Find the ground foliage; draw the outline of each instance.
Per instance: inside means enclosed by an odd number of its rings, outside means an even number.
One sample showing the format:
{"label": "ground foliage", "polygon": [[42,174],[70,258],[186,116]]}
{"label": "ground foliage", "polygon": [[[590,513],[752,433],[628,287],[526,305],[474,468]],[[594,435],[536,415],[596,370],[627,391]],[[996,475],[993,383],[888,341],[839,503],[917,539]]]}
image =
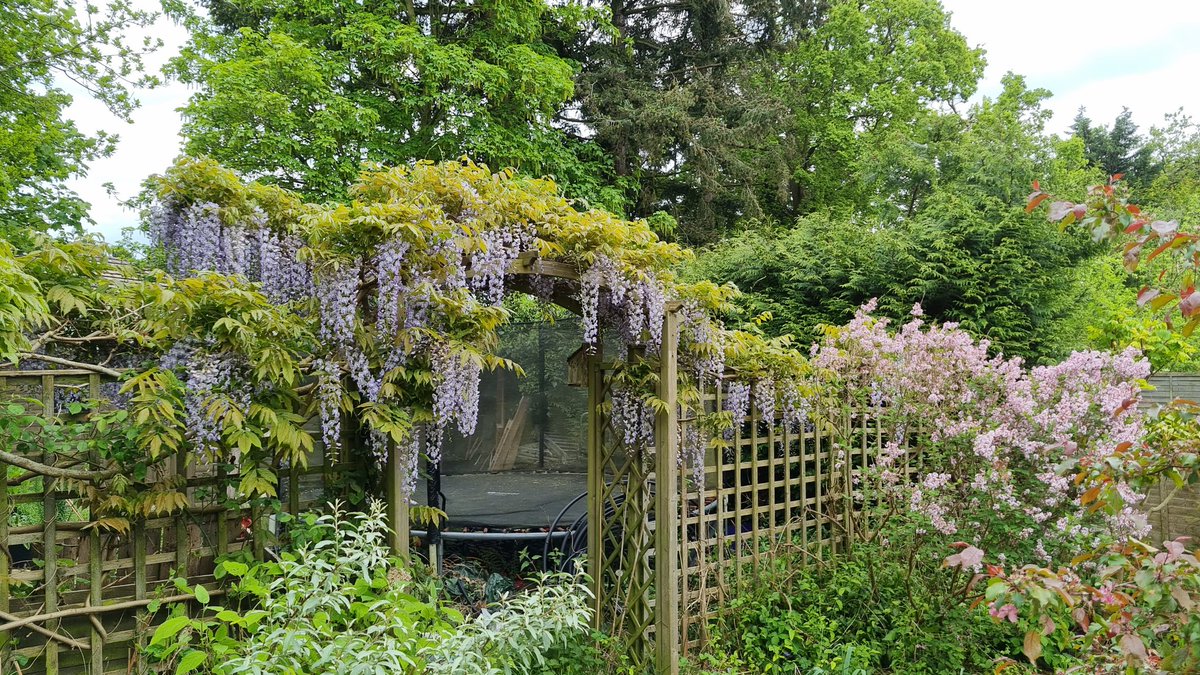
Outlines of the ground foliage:
{"label": "ground foliage", "polygon": [[[848,325],[830,330],[811,358],[838,403],[869,409],[882,426],[885,445],[870,464],[854,468],[850,490],[837,493],[854,510],[835,532],[848,539],[848,552],[824,562],[791,542],[782,542],[770,565],[747,575],[748,582],[710,628],[715,639],[694,665],[708,672],[767,672],[842,667],[901,673],[981,672],[1048,668],[1058,672],[1191,672],[1198,642],[1193,607],[1200,585],[1200,569],[1182,541],[1166,542],[1161,549],[1148,545],[1144,491],[1166,476],[1182,484],[1196,482],[1195,423],[1189,410],[1144,415],[1137,400],[1151,365],[1137,353],[1076,352],[1059,364],[1026,369],[1020,360],[989,355],[988,347],[952,324],[927,324],[920,310],[894,331],[865,306]],[[849,462],[857,441],[852,436],[833,444],[835,462]]]}
{"label": "ground foliage", "polygon": [[581,577],[563,573],[533,577],[524,592],[497,597],[470,615],[443,599],[439,580],[428,571],[388,556],[388,533],[383,505],[377,502],[365,513],[347,513],[337,504],[325,515],[306,514],[290,526],[294,542],[275,559],[263,562],[236,555],[217,562],[215,574],[225,596],[220,600],[204,586],[177,581],[177,590],[193,596],[206,610],[199,618],[188,615],[183,604],[175,605],[169,618],[155,628],[144,649],[146,658],[160,670],[224,674],[245,673],[476,673],[482,675],[517,673],[587,673],[602,665],[599,653],[591,646],[589,592]]}

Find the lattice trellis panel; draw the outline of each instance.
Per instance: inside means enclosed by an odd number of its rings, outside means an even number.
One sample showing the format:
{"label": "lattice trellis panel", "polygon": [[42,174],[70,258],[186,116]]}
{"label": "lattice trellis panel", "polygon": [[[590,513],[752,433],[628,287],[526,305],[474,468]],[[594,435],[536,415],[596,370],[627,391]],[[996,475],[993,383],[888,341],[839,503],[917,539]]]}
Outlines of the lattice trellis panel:
{"label": "lattice trellis panel", "polygon": [[[773,554],[785,548],[822,560],[844,551],[860,521],[864,492],[862,468],[868,465],[883,442],[883,434],[872,415],[845,410],[812,409],[802,429],[791,429],[779,418],[763,421],[752,404],[749,416],[733,430],[728,449],[708,451],[703,473],[703,486],[696,483],[691,471],[681,472],[679,528],[680,554],[680,641],[683,655],[696,653],[707,639],[707,626],[738,586],[771,560]],[[705,402],[709,411],[721,409],[720,393],[709,395]],[[694,422],[683,420],[684,427]]]}
{"label": "lattice trellis panel", "polygon": [[[253,519],[248,531],[243,518],[254,514],[229,507],[226,483],[237,476],[224,476],[219,467],[193,462],[185,455],[167,459],[150,479],[171,477],[182,484],[190,506],[164,517],[135,521],[128,532],[103,531],[96,527],[86,499],[53,481],[0,461],[0,614],[0,673],[49,674],[146,672],[135,651],[164,614],[147,615],[145,602],[155,597],[177,595],[171,576],[178,574],[212,589],[216,587],[212,574],[214,557],[252,545],[260,551],[267,534],[264,519]],[[67,401],[112,398],[117,385],[87,370],[7,371],[0,371],[0,405],[18,401],[25,409],[51,416],[62,413]],[[308,471],[282,471],[286,502],[293,512],[310,507],[321,498],[324,468],[319,454]],[[57,467],[74,466],[79,459],[64,453],[30,458]],[[91,612],[98,607],[122,609]]]}
{"label": "lattice trellis panel", "polygon": [[678,673],[678,597],[680,589],[678,578],[678,490],[676,386],[676,309],[667,311],[661,348],[658,397],[669,405],[656,416],[653,447],[626,447],[621,432],[613,427],[611,412],[611,385],[607,368],[593,362],[589,376],[589,569],[595,595],[595,625],[624,643],[623,653],[628,656],[637,672]]}

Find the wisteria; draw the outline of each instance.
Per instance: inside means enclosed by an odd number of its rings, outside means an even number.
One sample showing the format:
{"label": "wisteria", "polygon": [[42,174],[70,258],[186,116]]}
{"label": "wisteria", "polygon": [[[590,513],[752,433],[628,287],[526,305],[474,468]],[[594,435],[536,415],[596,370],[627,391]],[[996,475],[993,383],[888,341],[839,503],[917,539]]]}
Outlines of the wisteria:
{"label": "wisteria", "polygon": [[710,317],[693,302],[688,302],[683,304],[680,310],[681,330],[690,336],[692,347],[697,353],[693,355],[693,372],[699,388],[703,389],[720,380],[725,372],[726,364],[725,353],[713,334],[714,328]]}
{"label": "wisteria", "polygon": [[435,423],[428,445],[430,449],[430,461],[435,465],[440,464],[441,437],[446,427],[453,423],[457,424],[457,429],[464,437],[475,433],[478,418],[481,365],[464,352],[454,350],[448,345],[441,345],[433,350],[431,360],[434,371],[438,379],[434,389],[433,408]]}
{"label": "wisteria", "polygon": [[385,340],[394,339],[400,328],[400,306],[405,303],[408,288],[404,276],[406,257],[411,245],[402,239],[394,238],[385,242],[379,249],[375,263],[378,288],[377,294],[376,329],[381,338]]}
{"label": "wisteria", "polygon": [[696,422],[681,423],[680,436],[680,462],[686,461],[692,467],[692,477],[695,485],[703,490],[704,484],[708,442],[708,437]]}
{"label": "wisteria", "polygon": [[729,381],[726,385],[726,390],[722,410],[730,414],[731,418],[731,425],[722,432],[726,442],[734,439],[735,429],[740,429],[750,409],[751,391],[750,385],[739,381]]}
{"label": "wisteria", "polygon": [[583,341],[587,344],[593,345],[597,343],[599,338],[599,325],[600,293],[601,289],[616,271],[612,263],[606,256],[598,256],[591,266],[581,275],[579,295],[583,330]]}
{"label": "wisteria", "polygon": [[313,370],[316,377],[316,385],[315,392],[318,403],[321,423],[321,436],[328,453],[334,453],[340,446],[341,422],[341,413],[340,408],[341,402],[340,369],[336,364],[323,359],[314,359]]}
{"label": "wisteria", "polygon": [[484,231],[480,236],[482,248],[471,256],[471,269],[470,286],[487,304],[498,305],[503,298],[505,291],[504,281],[512,262],[532,244],[532,233],[524,228],[504,228]]}
{"label": "wisteria", "polygon": [[758,418],[772,424],[775,417],[776,397],[776,388],[774,380],[769,378],[762,378],[755,382],[753,388],[754,403]]}
{"label": "wisteria", "polygon": [[621,439],[624,445],[631,448],[644,448],[652,444],[654,436],[654,411],[638,392],[627,388],[614,386],[611,390],[612,409],[611,414],[614,428],[621,432]]}
{"label": "wisteria", "polygon": [[[599,346],[601,323],[621,362],[632,353],[652,359],[659,355],[668,305],[684,298],[670,270],[685,255],[679,247],[658,241],[642,222],[623,221],[597,212],[581,212],[539,188],[517,198],[529,186],[469,164],[420,165],[370,174],[355,189],[356,202],[339,206],[306,205],[285,191],[259,186],[231,196],[229,203],[213,204],[211,195],[236,192],[237,176],[204,160],[186,160],[160,181],[161,199],[152,209],[152,237],[165,249],[172,274],[185,276],[207,271],[241,275],[258,284],[269,300],[308,316],[320,345],[304,369],[321,413],[323,438],[330,448],[338,447],[343,400],[362,407],[393,406],[389,413],[416,419],[433,413],[419,445],[436,464],[446,430],[474,433],[479,411],[479,383],[482,366],[494,353],[495,330],[515,259],[531,251],[576,266],[578,281],[537,274],[530,285],[543,300],[559,299],[564,286],[573,286],[580,303],[584,344]],[[707,390],[726,378],[726,359],[741,356],[710,311],[728,297],[726,290],[704,287],[685,301],[678,326],[680,371],[695,374],[695,387]],[[654,413],[641,389],[615,393],[614,420],[628,444],[653,447]],[[759,409],[775,414],[776,375],[752,374]],[[378,461],[386,445],[377,428],[363,429]],[[689,438],[682,446],[692,447],[708,441]]]}
{"label": "wisteria", "polygon": [[251,392],[247,377],[240,371],[242,366],[236,357],[228,354],[211,354],[196,348],[191,354],[187,364],[185,408],[188,436],[197,451],[215,454],[219,453],[222,439],[222,426],[212,413],[218,397],[222,398],[224,403],[237,406],[245,415],[249,409]]}
{"label": "wisteria", "polygon": [[788,430],[795,432],[803,431],[809,422],[809,401],[802,397],[796,383],[792,382],[781,388],[780,397],[782,405],[782,422]]}
{"label": "wisteria", "polygon": [[222,245],[223,228],[218,205],[211,202],[201,202],[184,206],[168,201],[152,210],[150,232],[152,240],[167,251],[167,271],[177,275],[189,275],[199,271],[231,272],[230,267],[224,254],[226,247]]}
{"label": "wisteria", "polygon": [[249,278],[261,281],[264,292],[275,302],[287,302],[301,300],[311,296],[313,292],[312,272],[308,265],[299,259],[298,254],[304,243],[297,235],[291,234],[279,235],[268,230],[263,224],[252,231],[257,252],[256,269],[257,275]]}
{"label": "wisteria", "polygon": [[284,303],[312,296],[312,274],[308,265],[300,260],[299,253],[305,244],[298,235],[291,233],[281,234],[271,229],[266,213],[256,207],[244,222],[224,223],[219,205],[211,202],[198,202],[184,206],[170,199],[152,207],[150,223],[151,240],[166,251],[167,270],[177,276],[189,276],[205,271],[242,276],[261,283],[263,292],[275,302]]}

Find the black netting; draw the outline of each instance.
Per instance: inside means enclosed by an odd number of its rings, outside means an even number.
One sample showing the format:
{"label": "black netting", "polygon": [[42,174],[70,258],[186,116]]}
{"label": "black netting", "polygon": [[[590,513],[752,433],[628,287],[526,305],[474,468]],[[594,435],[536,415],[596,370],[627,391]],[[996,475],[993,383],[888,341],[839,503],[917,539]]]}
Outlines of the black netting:
{"label": "black netting", "polygon": [[585,473],[587,468],[587,388],[568,386],[568,359],[581,345],[581,328],[576,318],[549,323],[511,324],[501,332],[500,355],[521,365],[525,372],[521,375],[510,371],[485,372],[481,382],[479,419],[476,434],[466,438],[453,434],[447,439],[443,454],[442,473],[447,476],[484,472],[539,471]]}

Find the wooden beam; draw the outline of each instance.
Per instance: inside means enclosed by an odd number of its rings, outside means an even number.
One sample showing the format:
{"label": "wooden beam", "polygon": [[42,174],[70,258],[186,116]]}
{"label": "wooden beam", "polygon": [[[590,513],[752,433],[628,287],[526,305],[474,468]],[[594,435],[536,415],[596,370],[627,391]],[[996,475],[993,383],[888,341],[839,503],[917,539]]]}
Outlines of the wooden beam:
{"label": "wooden beam", "polygon": [[655,509],[655,622],[656,673],[678,675],[680,667],[679,658],[680,626],[679,622],[680,584],[679,564],[680,540],[678,513],[680,506],[678,462],[678,306],[676,302],[665,314],[660,348],[659,397],[666,405],[657,415],[655,427],[656,462]]}

